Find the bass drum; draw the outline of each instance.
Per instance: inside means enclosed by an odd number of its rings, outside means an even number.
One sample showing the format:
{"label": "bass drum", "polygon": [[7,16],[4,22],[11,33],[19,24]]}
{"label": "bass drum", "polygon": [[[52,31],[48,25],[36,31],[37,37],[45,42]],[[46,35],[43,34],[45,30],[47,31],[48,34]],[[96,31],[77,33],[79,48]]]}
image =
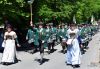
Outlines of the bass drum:
{"label": "bass drum", "polygon": [[67,39],[63,38],[61,44],[62,46],[66,46],[66,40]]}

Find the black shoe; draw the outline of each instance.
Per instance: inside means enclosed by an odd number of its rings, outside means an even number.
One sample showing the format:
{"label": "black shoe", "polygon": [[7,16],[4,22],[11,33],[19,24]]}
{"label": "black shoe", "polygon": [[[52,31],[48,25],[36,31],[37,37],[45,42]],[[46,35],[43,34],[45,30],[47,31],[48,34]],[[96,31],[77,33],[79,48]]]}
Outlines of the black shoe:
{"label": "black shoe", "polygon": [[65,64],[68,66],[72,66],[72,64]]}
{"label": "black shoe", "polygon": [[48,51],[48,55],[49,54],[52,52]]}
{"label": "black shoe", "polygon": [[2,65],[8,65],[8,63],[6,62],[1,62]]}
{"label": "black shoe", "polygon": [[1,62],[0,64],[5,65],[5,62]]}
{"label": "black shoe", "polygon": [[34,54],[34,52],[29,52],[32,54]]}
{"label": "black shoe", "polygon": [[11,62],[6,62],[5,66],[6,65],[11,65],[15,63]]}
{"label": "black shoe", "polygon": [[65,51],[65,50],[63,50],[63,54],[67,53]]}
{"label": "black shoe", "polygon": [[10,65],[10,63],[5,63],[5,65]]}
{"label": "black shoe", "polygon": [[73,68],[79,68],[81,66],[79,65],[72,65]]}
{"label": "black shoe", "polygon": [[8,65],[8,63],[7,62],[3,62],[0,64],[4,65]]}

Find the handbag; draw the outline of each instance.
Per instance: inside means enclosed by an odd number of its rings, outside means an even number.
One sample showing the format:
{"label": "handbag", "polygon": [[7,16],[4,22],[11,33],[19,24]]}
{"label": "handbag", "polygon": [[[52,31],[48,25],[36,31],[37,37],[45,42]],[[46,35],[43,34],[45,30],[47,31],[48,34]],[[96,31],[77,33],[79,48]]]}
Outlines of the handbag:
{"label": "handbag", "polygon": [[4,40],[2,43],[2,47],[5,47],[6,43]]}

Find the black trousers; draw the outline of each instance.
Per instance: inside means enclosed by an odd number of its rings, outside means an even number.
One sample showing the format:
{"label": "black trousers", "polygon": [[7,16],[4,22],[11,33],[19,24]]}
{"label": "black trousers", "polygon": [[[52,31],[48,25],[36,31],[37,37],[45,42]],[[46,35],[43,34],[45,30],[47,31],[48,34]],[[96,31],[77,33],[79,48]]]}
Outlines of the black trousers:
{"label": "black trousers", "polygon": [[40,54],[43,53],[44,53],[44,43],[42,43],[42,40],[39,40],[39,48]]}
{"label": "black trousers", "polygon": [[52,47],[53,50],[55,45],[55,41],[54,39],[52,43],[48,43],[48,50],[51,50]]}
{"label": "black trousers", "polygon": [[61,37],[60,39],[62,48],[62,50],[65,50],[67,45],[65,41],[64,43]]}
{"label": "black trousers", "polygon": [[52,43],[48,43],[48,49],[50,52],[52,44]]}

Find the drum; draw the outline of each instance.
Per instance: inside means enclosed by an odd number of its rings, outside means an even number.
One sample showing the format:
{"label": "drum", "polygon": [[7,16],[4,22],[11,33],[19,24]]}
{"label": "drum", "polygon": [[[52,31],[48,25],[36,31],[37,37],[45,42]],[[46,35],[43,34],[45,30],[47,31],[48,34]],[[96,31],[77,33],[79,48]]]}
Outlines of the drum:
{"label": "drum", "polygon": [[67,39],[63,38],[61,44],[62,46],[66,46],[66,40]]}

